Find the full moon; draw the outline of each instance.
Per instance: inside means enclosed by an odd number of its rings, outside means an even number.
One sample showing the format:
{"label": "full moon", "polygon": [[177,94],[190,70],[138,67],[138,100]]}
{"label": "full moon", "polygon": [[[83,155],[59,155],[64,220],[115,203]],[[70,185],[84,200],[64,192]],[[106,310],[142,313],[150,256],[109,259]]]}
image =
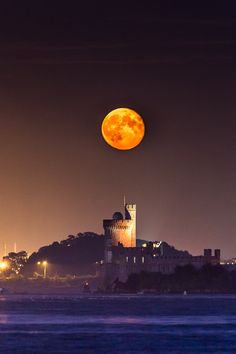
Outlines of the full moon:
{"label": "full moon", "polygon": [[144,136],[145,131],[145,127],[144,122],[142,118],[138,113],[131,109],[127,108],[118,108],[113,110],[104,118],[101,129],[103,137],[108,144],[114,148],[121,150],[128,150],[133,148],[140,144]]}

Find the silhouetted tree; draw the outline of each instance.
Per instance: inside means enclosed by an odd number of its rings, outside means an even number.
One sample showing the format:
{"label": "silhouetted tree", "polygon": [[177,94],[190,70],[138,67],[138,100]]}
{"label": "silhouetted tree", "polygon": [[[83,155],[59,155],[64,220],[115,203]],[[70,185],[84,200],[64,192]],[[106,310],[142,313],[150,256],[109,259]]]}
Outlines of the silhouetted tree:
{"label": "silhouetted tree", "polygon": [[222,265],[212,265],[210,264],[204,265],[201,269],[197,270],[191,264],[183,266],[178,266],[173,274],[165,274],[153,272],[142,272],[138,274],[131,274],[126,282],[124,287],[126,291],[153,290],[161,292],[166,292],[181,293],[185,291],[190,292],[204,292],[208,291],[213,292],[236,292],[236,271],[229,272]]}

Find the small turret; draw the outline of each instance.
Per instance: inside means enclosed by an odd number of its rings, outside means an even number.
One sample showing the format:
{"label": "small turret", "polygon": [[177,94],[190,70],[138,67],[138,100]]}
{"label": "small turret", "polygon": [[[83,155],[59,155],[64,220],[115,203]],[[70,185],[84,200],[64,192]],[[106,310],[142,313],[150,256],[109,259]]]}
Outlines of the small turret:
{"label": "small turret", "polygon": [[125,204],[125,219],[130,220],[132,220],[133,224],[131,234],[131,247],[136,247],[136,204]]}

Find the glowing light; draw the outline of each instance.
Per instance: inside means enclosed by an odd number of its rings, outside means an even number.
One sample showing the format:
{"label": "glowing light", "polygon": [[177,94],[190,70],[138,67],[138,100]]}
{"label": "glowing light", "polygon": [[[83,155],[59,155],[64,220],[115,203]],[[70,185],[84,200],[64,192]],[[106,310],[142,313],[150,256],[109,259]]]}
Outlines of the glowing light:
{"label": "glowing light", "polygon": [[153,243],[153,248],[159,248],[161,246],[162,242],[163,241],[161,241]]}
{"label": "glowing light", "polygon": [[127,108],[117,108],[109,113],[104,119],[102,125],[102,134],[105,140],[108,144],[114,148],[121,150],[128,150],[133,148],[140,144],[144,136],[145,130],[145,126],[142,117],[138,113],[131,109]]}
{"label": "glowing light", "polygon": [[47,261],[43,261],[43,262],[38,261],[37,264],[38,265],[42,265],[43,267],[43,277],[46,278],[47,274],[47,268],[48,262]]}
{"label": "glowing light", "polygon": [[8,268],[8,263],[3,261],[4,262],[0,262],[0,269],[3,270],[4,270]]}

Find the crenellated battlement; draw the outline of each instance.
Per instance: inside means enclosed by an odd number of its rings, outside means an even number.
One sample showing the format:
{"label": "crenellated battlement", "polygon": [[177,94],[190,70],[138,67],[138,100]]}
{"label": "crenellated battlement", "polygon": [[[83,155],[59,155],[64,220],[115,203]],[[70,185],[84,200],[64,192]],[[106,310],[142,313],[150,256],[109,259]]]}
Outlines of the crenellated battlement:
{"label": "crenellated battlement", "polygon": [[129,203],[125,204],[125,208],[128,210],[136,210],[136,204],[127,204]]}
{"label": "crenellated battlement", "polygon": [[105,234],[107,229],[108,230],[110,234],[111,232],[113,233],[117,230],[125,230],[125,231],[129,230],[131,231],[133,224],[131,220],[104,220],[103,222],[103,226],[105,230]]}

